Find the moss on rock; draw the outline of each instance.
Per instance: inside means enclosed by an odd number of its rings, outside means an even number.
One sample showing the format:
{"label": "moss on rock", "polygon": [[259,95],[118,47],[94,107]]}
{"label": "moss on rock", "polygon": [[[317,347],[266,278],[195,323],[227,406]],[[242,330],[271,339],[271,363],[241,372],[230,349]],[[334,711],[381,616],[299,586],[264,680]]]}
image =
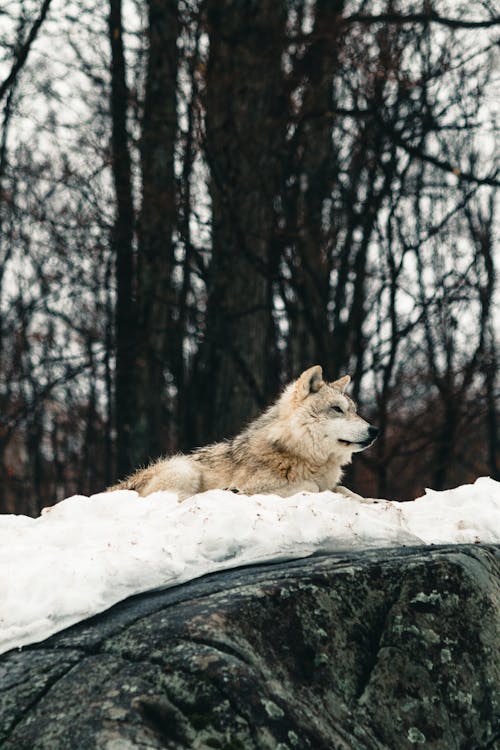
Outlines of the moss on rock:
{"label": "moss on rock", "polygon": [[0,657],[0,747],[6,750],[127,750],[131,748],[218,748],[222,750],[309,748],[313,750],[413,750],[419,746],[435,750],[469,750],[494,747],[499,736],[500,628],[499,548],[472,546],[369,551],[256,567],[213,575],[169,591],[140,596],[38,644]]}

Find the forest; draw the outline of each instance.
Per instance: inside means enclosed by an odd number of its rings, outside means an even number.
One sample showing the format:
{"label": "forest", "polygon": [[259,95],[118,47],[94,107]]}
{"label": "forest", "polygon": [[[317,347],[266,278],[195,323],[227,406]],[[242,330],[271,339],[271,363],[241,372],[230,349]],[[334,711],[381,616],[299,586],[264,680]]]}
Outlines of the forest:
{"label": "forest", "polygon": [[68,495],[96,493],[152,458],[233,436],[307,366],[321,364],[329,380],[349,373],[360,413],[382,430],[374,447],[356,458],[345,482],[362,495],[408,500],[430,487],[439,491],[486,475],[500,480],[498,442],[498,248],[499,12],[493,0],[4,0],[0,19],[0,512],[34,514]]}

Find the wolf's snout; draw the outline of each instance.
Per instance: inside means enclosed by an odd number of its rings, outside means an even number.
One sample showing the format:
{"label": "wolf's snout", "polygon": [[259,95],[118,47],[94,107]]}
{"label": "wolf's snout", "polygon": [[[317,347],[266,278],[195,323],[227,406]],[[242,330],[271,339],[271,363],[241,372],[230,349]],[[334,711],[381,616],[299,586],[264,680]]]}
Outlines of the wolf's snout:
{"label": "wolf's snout", "polygon": [[379,433],[379,428],[369,425],[367,428],[367,436],[364,440],[360,441],[360,445],[362,446],[361,450],[370,447],[376,439]]}

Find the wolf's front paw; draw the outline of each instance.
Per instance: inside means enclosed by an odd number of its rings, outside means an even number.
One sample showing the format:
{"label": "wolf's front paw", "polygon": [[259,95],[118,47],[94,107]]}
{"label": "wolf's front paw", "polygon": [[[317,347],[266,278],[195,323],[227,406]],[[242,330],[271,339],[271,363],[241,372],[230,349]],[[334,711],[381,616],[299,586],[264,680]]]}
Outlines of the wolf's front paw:
{"label": "wolf's front paw", "polygon": [[365,498],[358,494],[353,492],[344,486],[338,485],[333,491],[341,494],[351,499],[355,499],[359,502],[370,504],[378,502],[371,498]]}

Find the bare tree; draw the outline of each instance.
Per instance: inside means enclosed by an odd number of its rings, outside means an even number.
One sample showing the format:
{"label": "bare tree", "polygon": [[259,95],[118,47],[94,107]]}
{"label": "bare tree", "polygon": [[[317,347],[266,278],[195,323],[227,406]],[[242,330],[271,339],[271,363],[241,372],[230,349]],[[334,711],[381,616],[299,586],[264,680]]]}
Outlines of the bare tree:
{"label": "bare tree", "polygon": [[11,0],[0,12],[0,84],[3,128],[0,144],[0,453],[2,508],[37,513],[40,505],[75,491],[93,492],[155,455],[230,435],[272,399],[281,383],[318,361],[329,377],[350,372],[362,410],[383,428],[376,446],[356,461],[352,485],[365,494],[410,498],[427,486],[444,487],[487,473],[498,477],[498,340],[494,317],[496,275],[495,198],[500,177],[492,143],[496,134],[493,113],[495,35],[499,21],[490,2],[435,2],[417,7],[388,0],[303,0],[167,3],[159,1],[113,0],[104,8],[95,0],[82,0],[50,18],[48,0]]}
{"label": "bare tree", "polygon": [[129,98],[126,77],[126,65],[123,45],[122,0],[110,0],[109,27],[109,36],[111,48],[111,118],[112,168],[116,199],[116,216],[113,231],[113,245],[116,262],[116,315],[115,319],[116,335],[115,417],[117,428],[117,470],[119,474],[126,474],[135,463],[137,457],[132,444],[132,436],[137,417],[136,401],[138,396],[136,389],[135,353],[139,335],[134,284],[135,267],[134,254],[134,208],[132,190],[131,156],[127,126],[127,115]]}
{"label": "bare tree", "polygon": [[29,29],[25,29],[26,23],[24,18],[21,14],[18,30],[18,39],[14,48],[15,52],[11,64],[9,72],[2,82],[0,80],[0,102],[7,96],[9,92],[14,86],[20,73],[25,65],[32,46],[36,39],[41,26],[44,22],[51,4],[51,0],[43,0],[38,14]]}
{"label": "bare tree", "polygon": [[161,0],[148,0],[147,45],[148,50],[144,104],[141,125],[141,195],[142,203],[139,222],[137,268],[137,324],[139,333],[135,355],[135,394],[137,405],[134,422],[131,426],[132,455],[135,466],[160,454],[167,446],[168,422],[167,372],[172,373],[173,347],[173,322],[176,300],[174,241],[173,237],[177,215],[174,158],[177,133],[177,62],[178,14],[176,3],[165,3]]}
{"label": "bare tree", "polygon": [[205,440],[230,435],[265,405],[268,395],[276,388],[279,378],[276,362],[272,310],[273,279],[275,266],[275,200],[280,187],[286,122],[286,105],[281,68],[281,57],[285,42],[286,2],[263,2],[253,9],[244,2],[222,4],[209,0],[207,9],[210,49],[206,79],[206,156],[210,170],[210,191],[212,206],[212,255],[207,283],[207,309],[204,339],[198,360],[196,382],[203,409],[199,434]]}

